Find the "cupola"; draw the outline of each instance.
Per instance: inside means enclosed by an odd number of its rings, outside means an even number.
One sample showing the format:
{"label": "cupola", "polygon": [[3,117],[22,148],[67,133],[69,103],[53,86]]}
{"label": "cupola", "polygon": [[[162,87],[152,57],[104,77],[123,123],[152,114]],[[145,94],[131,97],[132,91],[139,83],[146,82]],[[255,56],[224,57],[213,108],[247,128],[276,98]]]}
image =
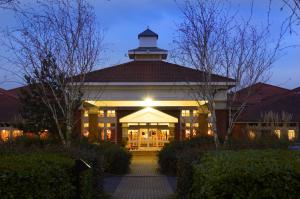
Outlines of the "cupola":
{"label": "cupola", "polygon": [[147,61],[147,60],[151,61],[156,60],[165,60],[167,57],[168,51],[157,47],[158,34],[157,34],[148,28],[147,29],[139,34],[138,35],[139,43],[139,47],[135,49],[129,50],[128,53],[130,59],[139,60],[143,60]]}

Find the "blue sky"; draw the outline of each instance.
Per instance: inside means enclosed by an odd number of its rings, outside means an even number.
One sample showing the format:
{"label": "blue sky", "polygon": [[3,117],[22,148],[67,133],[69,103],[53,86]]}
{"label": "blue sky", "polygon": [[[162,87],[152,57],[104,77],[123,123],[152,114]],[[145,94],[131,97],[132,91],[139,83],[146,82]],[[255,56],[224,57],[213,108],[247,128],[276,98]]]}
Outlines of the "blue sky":
{"label": "blue sky", "polygon": [[[159,34],[159,38],[158,43],[159,47],[166,49],[172,49],[173,45],[172,42],[176,33],[176,24],[180,23],[182,17],[178,7],[183,1],[177,0],[177,4],[174,0],[89,0],[90,4],[94,6],[99,26],[105,30],[105,35],[104,40],[106,51],[102,57],[103,61],[96,67],[96,69],[128,61],[127,50],[134,48],[138,46],[137,34],[142,31],[148,26],[154,31]],[[281,57],[274,65],[272,72],[272,76],[269,83],[284,87],[291,88],[300,86],[300,48],[288,48],[283,52]],[[14,74],[7,70],[12,70],[17,71],[13,66],[0,56],[0,66],[6,68],[6,70],[0,70],[0,87],[8,89],[19,86],[20,82]],[[287,15],[286,10],[280,11],[281,0],[273,0],[271,16],[272,30],[272,36],[275,40],[278,33],[281,22]],[[254,10],[253,23],[260,25],[266,21],[266,15],[268,8],[268,4],[269,0],[254,0]],[[245,17],[249,15],[250,9],[250,0],[231,0],[232,9],[239,9],[241,15]],[[16,24],[13,13],[12,12],[0,10],[0,28],[5,28]],[[300,35],[287,35],[284,41],[285,46],[296,44],[300,44]],[[0,45],[0,55],[7,56],[6,50]]]}

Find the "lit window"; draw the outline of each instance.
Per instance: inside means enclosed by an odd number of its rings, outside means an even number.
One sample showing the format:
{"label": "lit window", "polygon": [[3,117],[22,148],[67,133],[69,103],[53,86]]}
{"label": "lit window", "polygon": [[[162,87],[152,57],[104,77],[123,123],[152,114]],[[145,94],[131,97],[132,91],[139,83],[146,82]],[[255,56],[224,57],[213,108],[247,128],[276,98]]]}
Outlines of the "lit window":
{"label": "lit window", "polygon": [[3,141],[7,141],[9,138],[9,131],[7,130],[2,130],[0,136],[1,140]]}
{"label": "lit window", "polygon": [[89,112],[88,111],[84,111],[84,117],[88,117],[89,116]]}
{"label": "lit window", "polygon": [[213,135],[213,132],[210,128],[207,133],[210,137],[211,136]]}
{"label": "lit window", "polygon": [[111,123],[107,123],[106,125],[107,127],[111,127]]}
{"label": "lit window", "polygon": [[98,123],[98,127],[103,128],[104,127],[104,123]]}
{"label": "lit window", "polygon": [[190,130],[185,130],[185,136],[186,138],[190,138],[191,136]]}
{"label": "lit window", "polygon": [[199,127],[199,123],[193,123],[193,127],[198,128]]}
{"label": "lit window", "polygon": [[185,127],[190,127],[190,123],[185,123]]}
{"label": "lit window", "polygon": [[288,138],[291,142],[292,141],[296,138],[296,134],[295,130],[288,130]]}
{"label": "lit window", "polygon": [[104,117],[104,110],[99,110],[98,113],[98,117]]}
{"label": "lit window", "polygon": [[22,135],[22,131],[18,130],[14,130],[12,133],[12,137],[14,138],[18,137]]}
{"label": "lit window", "polygon": [[279,129],[275,129],[277,130],[274,130],[274,133],[279,139],[281,135],[281,131]]}
{"label": "lit window", "polygon": [[116,110],[108,110],[107,113],[107,117],[115,117],[116,116],[115,111]]}
{"label": "lit window", "polygon": [[89,127],[89,123],[84,123],[84,128],[88,128]]}
{"label": "lit window", "polygon": [[89,131],[88,130],[84,130],[83,132],[83,136],[88,137],[89,133]]}
{"label": "lit window", "polygon": [[251,130],[250,130],[248,134],[248,135],[250,139],[254,139],[256,136],[255,132]]}
{"label": "lit window", "polygon": [[183,118],[184,117],[189,117],[190,115],[190,110],[182,110],[181,114]]}
{"label": "lit window", "polygon": [[193,110],[193,117],[198,117],[199,115],[199,111],[197,110]]}
{"label": "lit window", "polygon": [[110,140],[111,138],[111,130],[108,130],[106,131],[107,135],[107,140]]}
{"label": "lit window", "polygon": [[192,133],[193,131],[192,136],[196,136],[197,132],[194,128],[193,130]]}

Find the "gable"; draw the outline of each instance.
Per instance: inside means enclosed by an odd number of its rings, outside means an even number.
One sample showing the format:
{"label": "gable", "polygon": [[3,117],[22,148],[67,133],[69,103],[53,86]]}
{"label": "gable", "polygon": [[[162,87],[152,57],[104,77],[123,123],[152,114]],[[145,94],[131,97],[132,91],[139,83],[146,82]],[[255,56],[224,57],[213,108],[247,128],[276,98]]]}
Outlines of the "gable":
{"label": "gable", "polygon": [[148,107],[133,113],[124,117],[120,118],[120,123],[162,123],[166,122],[167,123],[178,123],[178,119],[174,117],[162,112],[152,108]]}

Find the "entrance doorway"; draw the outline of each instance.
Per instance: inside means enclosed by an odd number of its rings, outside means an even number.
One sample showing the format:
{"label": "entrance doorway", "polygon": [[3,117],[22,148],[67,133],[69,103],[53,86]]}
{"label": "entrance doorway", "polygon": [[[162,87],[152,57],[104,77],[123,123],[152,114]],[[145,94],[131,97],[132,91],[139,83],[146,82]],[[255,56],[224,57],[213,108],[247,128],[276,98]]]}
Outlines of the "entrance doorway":
{"label": "entrance doorway", "polygon": [[150,126],[139,126],[136,128],[130,126],[128,129],[128,133],[127,146],[130,150],[151,151],[155,151],[159,150],[167,143],[171,140],[173,139],[173,133],[170,133],[170,129],[167,127],[162,128],[158,126],[154,127],[152,125]]}
{"label": "entrance doorway", "polygon": [[151,151],[155,151],[159,150],[167,143],[174,138],[175,123],[178,123],[178,119],[161,111],[148,107],[135,112],[119,119],[120,123],[122,123],[122,137],[126,140],[127,146],[130,150]]}

